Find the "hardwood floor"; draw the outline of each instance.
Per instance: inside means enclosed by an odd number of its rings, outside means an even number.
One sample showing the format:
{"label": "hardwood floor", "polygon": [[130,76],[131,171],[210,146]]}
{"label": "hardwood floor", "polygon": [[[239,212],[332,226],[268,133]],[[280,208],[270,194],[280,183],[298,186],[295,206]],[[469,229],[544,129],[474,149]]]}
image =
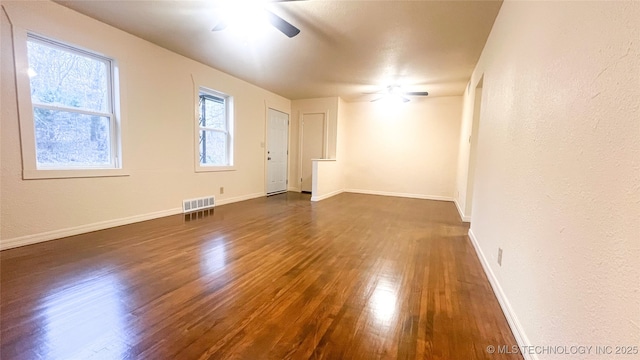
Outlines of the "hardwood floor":
{"label": "hardwood floor", "polygon": [[453,203],[344,193],[318,203],[309,202],[309,195],[290,193],[217,207],[214,211],[185,217],[178,215],[0,252],[1,359],[380,359],[522,359],[518,354],[487,354],[486,347],[516,344],[466,233],[469,227],[460,221]]}

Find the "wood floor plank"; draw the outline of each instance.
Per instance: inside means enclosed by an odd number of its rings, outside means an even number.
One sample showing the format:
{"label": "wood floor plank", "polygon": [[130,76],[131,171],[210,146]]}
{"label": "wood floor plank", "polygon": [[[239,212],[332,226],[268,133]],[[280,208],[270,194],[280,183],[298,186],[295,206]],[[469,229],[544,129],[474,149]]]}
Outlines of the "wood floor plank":
{"label": "wood floor plank", "polygon": [[516,354],[488,354],[485,347],[516,344],[467,235],[468,225],[459,221],[454,204],[445,202],[352,194],[344,194],[313,204],[307,194],[289,193],[222,206],[205,212],[167,217],[0,252],[0,359],[474,359],[523,359]]}

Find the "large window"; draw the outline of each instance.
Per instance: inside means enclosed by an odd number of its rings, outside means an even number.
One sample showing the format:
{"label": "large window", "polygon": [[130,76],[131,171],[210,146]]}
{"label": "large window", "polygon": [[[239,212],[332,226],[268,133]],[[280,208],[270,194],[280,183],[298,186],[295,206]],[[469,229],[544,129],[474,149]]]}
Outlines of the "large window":
{"label": "large window", "polygon": [[199,94],[199,100],[198,104],[199,114],[198,120],[199,150],[199,164],[201,168],[223,168],[233,166],[232,105],[232,98],[227,95],[217,92],[201,88]]}
{"label": "large window", "polygon": [[115,114],[113,76],[114,67],[111,59],[44,38],[30,34],[27,37],[27,49],[28,71],[33,119],[33,130],[36,170],[112,169],[120,167],[118,123]]}

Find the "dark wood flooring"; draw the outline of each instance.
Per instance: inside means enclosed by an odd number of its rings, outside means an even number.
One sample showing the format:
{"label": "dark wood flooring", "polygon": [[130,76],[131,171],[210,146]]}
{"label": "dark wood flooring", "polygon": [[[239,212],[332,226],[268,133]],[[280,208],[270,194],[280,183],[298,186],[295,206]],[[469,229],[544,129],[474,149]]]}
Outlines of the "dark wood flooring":
{"label": "dark wood flooring", "polygon": [[453,203],[344,193],[318,203],[310,203],[308,195],[289,193],[227,205],[187,217],[180,215],[105,230],[0,252],[0,359],[434,359],[522,359],[518,354],[487,354],[486,347],[516,344],[466,233],[469,227],[460,221]]}

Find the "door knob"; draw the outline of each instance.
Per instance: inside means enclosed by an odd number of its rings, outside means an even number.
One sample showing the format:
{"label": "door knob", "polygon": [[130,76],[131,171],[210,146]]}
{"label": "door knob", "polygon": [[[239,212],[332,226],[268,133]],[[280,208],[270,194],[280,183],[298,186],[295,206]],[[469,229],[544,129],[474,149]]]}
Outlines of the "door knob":
{"label": "door knob", "polygon": [[268,160],[271,160],[271,157],[268,157]]}

